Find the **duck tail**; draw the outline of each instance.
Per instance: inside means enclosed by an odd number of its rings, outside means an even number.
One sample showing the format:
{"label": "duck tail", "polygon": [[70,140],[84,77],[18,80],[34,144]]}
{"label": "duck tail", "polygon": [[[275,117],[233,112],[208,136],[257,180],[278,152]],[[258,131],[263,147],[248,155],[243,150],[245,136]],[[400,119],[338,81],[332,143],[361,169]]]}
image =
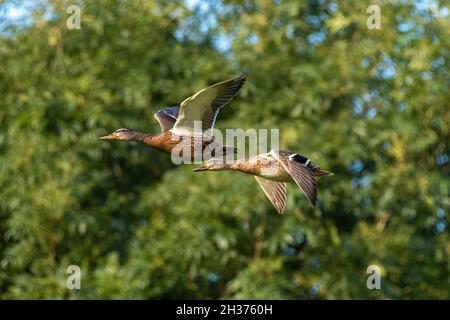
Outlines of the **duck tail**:
{"label": "duck tail", "polygon": [[316,166],[312,168],[313,174],[313,176],[317,177],[322,176],[330,175],[334,175],[335,174],[328,171],[324,170],[317,166]]}

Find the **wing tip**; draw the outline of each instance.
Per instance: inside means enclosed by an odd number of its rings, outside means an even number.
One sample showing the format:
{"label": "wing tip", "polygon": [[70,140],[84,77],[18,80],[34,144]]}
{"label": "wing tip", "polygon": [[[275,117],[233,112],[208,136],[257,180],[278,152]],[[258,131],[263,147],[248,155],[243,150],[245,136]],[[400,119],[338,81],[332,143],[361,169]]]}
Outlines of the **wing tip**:
{"label": "wing tip", "polygon": [[317,187],[315,179],[313,177],[314,184],[313,182],[312,190],[308,192],[307,197],[311,203],[314,208],[316,207],[318,202],[318,198]]}
{"label": "wing tip", "polygon": [[247,79],[245,76],[246,75],[241,74],[236,76],[232,79],[232,80],[239,83],[239,86],[243,86],[245,83]]}

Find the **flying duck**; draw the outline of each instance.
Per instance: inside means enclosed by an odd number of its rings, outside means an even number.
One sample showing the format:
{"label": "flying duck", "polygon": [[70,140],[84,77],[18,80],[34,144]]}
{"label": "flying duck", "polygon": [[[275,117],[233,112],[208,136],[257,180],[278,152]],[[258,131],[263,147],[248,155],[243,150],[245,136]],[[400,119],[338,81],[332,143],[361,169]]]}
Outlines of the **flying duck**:
{"label": "flying duck", "polygon": [[[154,114],[155,119],[159,122],[162,132],[153,134],[139,132],[126,128],[121,128],[106,136],[101,137],[101,140],[133,141],[142,143],[150,147],[170,154],[175,147],[181,142],[190,145],[191,151],[191,160],[194,160],[196,155],[195,151],[200,143],[202,152],[208,146],[215,150],[220,150],[222,154],[211,154],[216,157],[236,152],[236,148],[219,145],[210,138],[204,139],[203,133],[213,127],[220,109],[226,105],[237,93],[244,84],[246,79],[242,74],[233,78],[213,85],[203,89],[184,100],[178,105],[163,109]],[[195,132],[194,127],[194,121],[201,121],[201,132]]]}
{"label": "flying duck", "polygon": [[193,169],[194,172],[232,170],[238,171],[255,176],[256,180],[279,214],[283,213],[285,209],[286,199],[286,182],[293,182],[299,187],[315,208],[317,202],[316,177],[327,175],[332,175],[332,173],[324,170],[318,166],[314,165],[310,159],[297,153],[294,153],[289,151],[272,149],[269,153],[264,153],[248,158],[242,159],[227,163],[222,159],[213,158],[206,161],[202,167]]}

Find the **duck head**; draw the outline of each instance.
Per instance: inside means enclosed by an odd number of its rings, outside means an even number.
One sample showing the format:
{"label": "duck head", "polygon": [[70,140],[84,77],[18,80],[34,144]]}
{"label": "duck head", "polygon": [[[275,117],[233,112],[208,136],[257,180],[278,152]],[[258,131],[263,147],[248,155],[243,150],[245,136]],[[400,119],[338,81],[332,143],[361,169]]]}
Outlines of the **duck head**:
{"label": "duck head", "polygon": [[108,140],[129,141],[140,141],[142,137],[142,134],[135,131],[131,129],[125,128],[121,128],[108,135],[100,138],[102,140]]}

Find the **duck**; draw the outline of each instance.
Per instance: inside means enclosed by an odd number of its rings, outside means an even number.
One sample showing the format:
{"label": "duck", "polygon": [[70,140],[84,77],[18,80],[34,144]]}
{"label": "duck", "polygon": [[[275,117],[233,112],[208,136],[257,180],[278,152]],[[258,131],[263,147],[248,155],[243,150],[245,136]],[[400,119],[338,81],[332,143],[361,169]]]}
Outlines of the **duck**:
{"label": "duck", "polygon": [[[203,89],[174,106],[168,107],[160,110],[153,115],[158,122],[161,128],[161,132],[155,133],[143,133],[127,128],[121,128],[108,135],[101,137],[100,140],[111,141],[118,141],[139,142],[151,148],[167,153],[172,153],[175,147],[182,143],[187,145],[191,152],[187,156],[192,161],[198,161],[198,155],[197,150],[204,150],[207,146],[214,150],[209,155],[216,157],[238,152],[235,147],[223,146],[214,141],[213,136],[206,136],[206,133],[210,133],[213,128],[218,114],[220,110],[231,101],[245,83],[246,79],[245,75],[239,75],[227,80],[213,85]],[[202,151],[200,161],[204,161],[211,158],[205,158]],[[183,151],[179,154],[183,156]],[[201,126],[197,125],[198,122]]]}
{"label": "duck", "polygon": [[315,178],[320,176],[333,175],[333,173],[322,169],[311,161],[308,157],[286,150],[271,149],[268,153],[261,153],[251,157],[230,161],[224,161],[224,158],[212,158],[204,162],[203,166],[193,169],[194,172],[233,170],[248,174],[254,176],[257,182],[265,194],[279,214],[283,214],[286,206],[286,183],[295,183],[307,198],[314,208],[316,206],[318,198]]}

